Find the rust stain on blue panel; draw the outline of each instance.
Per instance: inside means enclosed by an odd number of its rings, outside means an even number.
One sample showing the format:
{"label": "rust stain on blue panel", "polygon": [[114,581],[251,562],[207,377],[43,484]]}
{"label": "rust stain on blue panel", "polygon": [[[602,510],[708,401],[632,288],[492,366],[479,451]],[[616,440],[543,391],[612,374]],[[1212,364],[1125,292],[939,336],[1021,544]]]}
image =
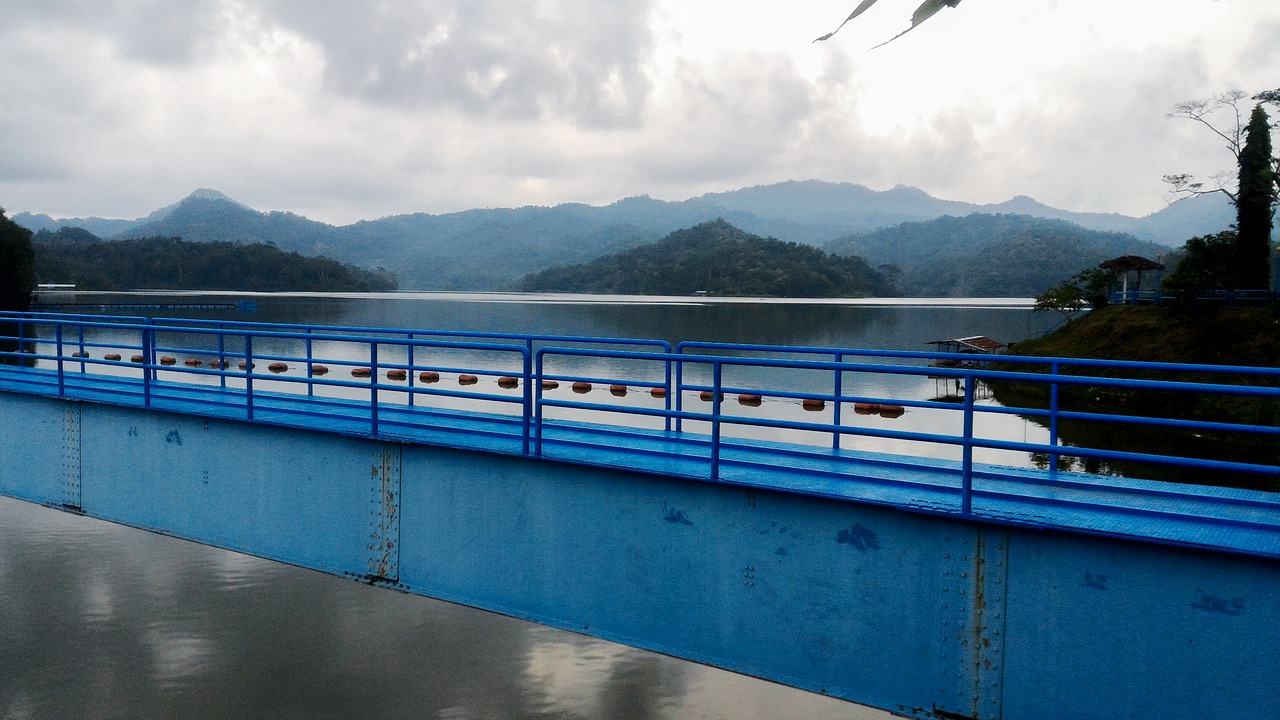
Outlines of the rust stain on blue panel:
{"label": "rust stain on blue panel", "polygon": [[168,432],[165,437],[166,443],[175,444],[181,446],[183,441],[181,435],[178,430],[175,429]]}
{"label": "rust stain on blue panel", "polygon": [[1243,599],[1239,597],[1225,598],[1216,596],[1197,589],[1200,594],[1200,599],[1190,604],[1192,608],[1230,616],[1235,616],[1243,614],[1245,610]]}
{"label": "rust stain on blue panel", "polygon": [[837,543],[849,545],[864,553],[872,549],[877,550],[881,549],[875,532],[857,524],[851,528],[840,531],[836,537]]}
{"label": "rust stain on blue panel", "polygon": [[693,525],[692,521],[688,518],[684,511],[672,508],[665,517],[665,520],[670,523],[677,524],[681,524],[691,526]]}
{"label": "rust stain on blue panel", "polygon": [[1109,590],[1108,585],[1108,577],[1104,574],[1097,574],[1086,572],[1081,586],[1105,591]]}

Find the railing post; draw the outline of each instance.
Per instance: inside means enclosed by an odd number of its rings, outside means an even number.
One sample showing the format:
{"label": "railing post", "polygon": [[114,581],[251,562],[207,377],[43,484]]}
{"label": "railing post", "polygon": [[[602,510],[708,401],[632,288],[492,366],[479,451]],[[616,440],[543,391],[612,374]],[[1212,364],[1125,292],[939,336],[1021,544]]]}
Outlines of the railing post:
{"label": "railing post", "polygon": [[535,379],[538,386],[533,390],[535,401],[533,409],[533,427],[532,431],[534,436],[533,456],[542,457],[543,406],[542,402],[543,394],[542,381],[544,370],[544,353],[539,351],[535,367]]}
{"label": "railing post", "polygon": [[[1059,405],[1060,385],[1056,381],[1051,383],[1050,394],[1050,412],[1049,445],[1056,447],[1059,443]],[[1055,452],[1050,454],[1050,471],[1055,472],[1058,467],[1060,455]],[[1051,364],[1051,376],[1055,378],[1060,374],[1060,363],[1054,360]]]}
{"label": "railing post", "polygon": [[219,325],[218,344],[218,367],[220,371],[220,377],[219,384],[221,388],[225,389],[227,385],[227,379],[225,353],[225,328]]}
{"label": "railing post", "polygon": [[244,341],[245,369],[246,414],[249,421],[254,420],[253,382],[254,368],[252,346],[252,336],[246,333]]}
{"label": "railing post", "polygon": [[414,392],[416,371],[415,364],[415,347],[414,342],[415,334],[411,332],[407,334],[407,375],[408,397],[407,402],[409,407],[414,407],[416,393]]}
{"label": "railing post", "polygon": [[530,455],[530,433],[532,424],[533,392],[532,340],[530,338],[522,354],[523,368],[523,384],[524,382],[522,417],[522,454],[526,456]]}
{"label": "railing post", "polygon": [[[669,356],[671,355],[671,348],[667,349],[668,358],[664,363],[665,368],[664,381],[664,408],[667,413],[671,413],[672,405],[672,361]],[[669,433],[672,429],[672,419],[669,414],[664,417],[664,430]]]}
{"label": "railing post", "polygon": [[65,395],[64,347],[63,334],[63,326],[61,322],[55,320],[56,351],[57,359],[57,375],[58,397],[64,397]]}
{"label": "railing post", "polygon": [[307,337],[305,341],[307,383],[308,397],[314,396],[314,375],[312,371],[314,357],[313,352],[312,327],[307,327],[306,331]]}
{"label": "railing post", "polygon": [[144,402],[144,407],[151,408],[152,382],[154,356],[154,331],[149,320],[144,325],[142,333],[142,343],[141,353],[144,361],[142,371]]}
{"label": "railing post", "polygon": [[964,420],[962,454],[962,468],[961,513],[968,516],[972,511],[972,478],[975,399],[974,388],[976,380],[971,374],[965,377]]}
{"label": "railing post", "polygon": [[716,482],[720,481],[720,456],[721,424],[720,420],[721,412],[721,399],[722,363],[717,361],[713,363],[713,393],[711,467],[710,479]]}
{"label": "railing post", "polygon": [[677,362],[676,371],[676,379],[675,386],[669,394],[675,395],[675,407],[677,414],[675,425],[676,432],[681,432],[683,427],[683,417],[681,416],[683,409],[683,400],[682,395],[683,381],[684,361],[682,359]]}
{"label": "railing post", "polygon": [[84,318],[80,317],[77,324],[78,332],[78,345],[77,350],[80,360],[80,373],[85,374],[87,370],[87,365],[85,361],[86,352],[84,346]]}
{"label": "railing post", "polygon": [[[835,369],[834,394],[834,407],[833,424],[838,428],[833,432],[832,445],[833,450],[839,450],[841,445],[842,435],[841,431],[838,429],[841,424],[842,413],[843,373],[841,369]],[[843,362],[844,353],[838,351],[835,355],[835,362],[839,363]]]}
{"label": "railing post", "polygon": [[370,391],[370,424],[371,436],[375,438],[379,435],[378,390],[379,383],[378,356],[378,345],[377,341],[370,341],[371,386]]}

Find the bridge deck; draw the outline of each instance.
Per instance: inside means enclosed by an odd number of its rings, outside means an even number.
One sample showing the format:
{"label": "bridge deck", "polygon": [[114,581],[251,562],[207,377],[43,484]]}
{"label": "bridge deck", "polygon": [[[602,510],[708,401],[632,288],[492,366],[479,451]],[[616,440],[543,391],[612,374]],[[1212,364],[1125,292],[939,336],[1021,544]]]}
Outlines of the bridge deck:
{"label": "bridge deck", "polygon": [[[153,410],[260,423],[379,439],[514,455],[530,455],[553,461],[631,469],[651,473],[897,507],[912,512],[962,516],[962,466],[958,462],[737,438],[721,438],[717,468],[712,469],[711,436],[698,432],[649,430],[635,427],[546,419],[530,433],[521,416],[397,404],[379,404],[375,432],[369,402],[257,390],[252,395],[252,419],[244,389],[152,380],[148,407]],[[1014,526],[1058,529],[1280,558],[1280,499],[1269,493],[1062,472],[973,464],[971,517]],[[144,405],[144,386],[140,378],[66,373],[60,391],[56,371],[0,367],[0,391],[60,397],[71,400],[131,406]]]}

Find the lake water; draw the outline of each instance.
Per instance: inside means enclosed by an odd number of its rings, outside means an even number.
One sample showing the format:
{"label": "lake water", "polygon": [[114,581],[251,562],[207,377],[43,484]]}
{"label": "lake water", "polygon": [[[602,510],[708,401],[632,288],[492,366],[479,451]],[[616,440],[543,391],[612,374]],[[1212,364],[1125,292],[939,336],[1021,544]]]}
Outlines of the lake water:
{"label": "lake water", "polygon": [[[735,719],[882,718],[885,713],[720,670],[438,601],[365,586],[343,579],[0,498],[0,718],[260,717],[265,718],[716,718]],[[950,302],[782,301],[473,294],[396,294],[375,296],[255,296],[258,312],[174,311],[160,314],[278,322],[650,338],[925,351],[930,340],[983,334],[1005,342],[1020,340],[1053,324],[1054,318],[1031,312],[1027,301]],[[58,299],[65,302],[213,301],[230,296],[82,294]]]}

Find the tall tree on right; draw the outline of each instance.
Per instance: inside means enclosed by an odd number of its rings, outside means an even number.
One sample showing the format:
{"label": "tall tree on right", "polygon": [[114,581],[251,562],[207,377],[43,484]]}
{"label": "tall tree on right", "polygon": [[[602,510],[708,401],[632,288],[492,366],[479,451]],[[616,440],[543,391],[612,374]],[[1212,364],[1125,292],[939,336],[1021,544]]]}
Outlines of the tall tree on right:
{"label": "tall tree on right", "polygon": [[1253,110],[1245,132],[1245,141],[1239,155],[1238,170],[1236,265],[1236,289],[1270,289],[1271,239],[1274,209],[1277,199],[1277,177],[1273,158],[1268,115],[1259,103]]}

